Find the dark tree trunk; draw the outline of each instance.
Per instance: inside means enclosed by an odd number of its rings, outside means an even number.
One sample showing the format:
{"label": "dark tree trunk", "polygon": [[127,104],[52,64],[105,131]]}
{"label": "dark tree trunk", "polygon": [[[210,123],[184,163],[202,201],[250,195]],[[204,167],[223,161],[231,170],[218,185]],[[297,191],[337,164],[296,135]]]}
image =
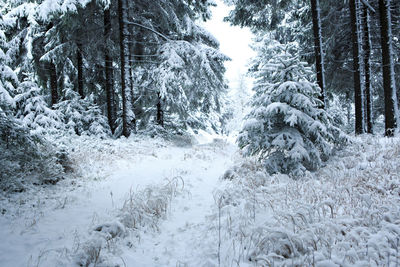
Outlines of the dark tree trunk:
{"label": "dark tree trunk", "polygon": [[139,65],[140,63],[140,62],[143,58],[144,53],[143,38],[143,31],[142,29],[138,29],[137,39],[135,43],[135,50],[134,52],[135,56],[135,60]]}
{"label": "dark tree trunk", "polygon": [[48,66],[49,70],[49,74],[51,91],[51,105],[53,106],[58,103],[58,99],[59,99],[58,93],[57,74],[56,67],[53,63],[49,63]]}
{"label": "dark tree trunk", "polygon": [[363,102],[362,90],[361,83],[361,77],[359,57],[360,51],[359,27],[358,22],[357,9],[356,0],[350,0],[349,2],[351,22],[352,35],[353,59],[354,83],[355,115],[355,134],[360,134],[364,133]]}
{"label": "dark tree trunk", "polygon": [[118,10],[119,28],[120,50],[120,58],[121,80],[121,84],[122,106],[122,122],[123,126],[122,133],[125,137],[129,137],[130,134],[128,118],[129,107],[127,93],[128,95],[128,88],[126,87],[127,77],[127,68],[126,55],[127,51],[126,36],[126,4],[125,0],[118,0]]}
{"label": "dark tree trunk", "polygon": [[385,136],[393,136],[394,132],[397,127],[397,102],[395,81],[394,72],[394,68],[392,51],[392,42],[391,21],[390,4],[390,0],[379,0],[379,13],[381,28],[381,35],[382,57],[383,77],[383,81],[385,104]]}
{"label": "dark tree trunk", "polygon": [[157,116],[156,118],[157,124],[163,127],[164,127],[164,119],[162,105],[161,100],[161,96],[159,92],[157,94],[158,99],[157,106]]}
{"label": "dark tree trunk", "polygon": [[325,88],[324,67],[324,63],[322,39],[321,27],[320,12],[319,0],[311,0],[312,17],[313,23],[314,42],[315,54],[316,63],[317,79],[318,84],[321,89],[321,94],[320,99],[323,104],[322,108],[326,107],[325,106]]}
{"label": "dark tree trunk", "polygon": [[83,65],[82,48],[82,44],[79,42],[77,42],[77,62],[78,80],[78,92],[82,99],[83,97],[84,99],[84,93],[83,86],[84,88],[83,73]]}
{"label": "dark tree trunk", "polygon": [[[133,57],[134,51],[134,47],[132,43],[133,37],[132,29],[130,29],[129,34],[128,48],[129,54],[128,58],[129,62],[129,83],[130,95],[131,107],[133,108],[135,104],[134,85],[134,74],[133,76],[134,70],[134,61]],[[135,133],[136,131],[136,113],[135,116],[132,122],[132,127]],[[133,109],[131,110],[135,113]]]}
{"label": "dark tree trunk", "polygon": [[[143,39],[143,31],[139,28],[136,33],[135,37],[135,41],[133,47],[133,63],[137,66],[143,65],[142,64],[144,54]],[[137,83],[137,89],[136,94],[137,92],[137,98],[133,98],[135,115],[138,119],[139,118],[143,115],[143,110],[140,106],[139,107],[140,103],[134,103],[139,99],[140,99],[141,94],[140,85],[141,84]],[[131,66],[132,71],[134,71],[133,66]]]}
{"label": "dark tree trunk", "polygon": [[369,8],[365,5],[363,5],[363,17],[364,21],[363,34],[364,43],[363,41],[364,61],[365,83],[365,111],[366,119],[367,133],[373,134],[372,113],[372,109],[371,86],[371,62],[370,64],[371,50],[370,27]]}
{"label": "dark tree trunk", "polygon": [[104,42],[105,64],[105,86],[107,101],[107,112],[108,122],[112,133],[114,134],[115,130],[115,122],[116,114],[115,103],[114,98],[115,94],[113,86],[113,71],[112,60],[109,49],[108,45],[108,41],[110,37],[111,31],[111,20],[110,9],[108,8],[104,10]]}

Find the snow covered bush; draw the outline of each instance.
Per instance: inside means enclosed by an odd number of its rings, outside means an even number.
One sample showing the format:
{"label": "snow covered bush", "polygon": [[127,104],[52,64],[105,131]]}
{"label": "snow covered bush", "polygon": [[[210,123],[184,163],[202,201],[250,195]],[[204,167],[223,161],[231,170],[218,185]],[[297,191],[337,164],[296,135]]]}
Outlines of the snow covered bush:
{"label": "snow covered bush", "polygon": [[30,129],[32,133],[38,134],[49,133],[53,133],[60,129],[62,129],[64,125],[63,125],[60,117],[58,111],[50,109],[47,105],[42,94],[40,89],[35,82],[30,79],[28,79],[21,83],[17,89],[18,93],[15,98],[17,109],[16,113],[16,117],[21,121],[22,125]]}
{"label": "snow covered bush", "polygon": [[322,162],[327,160],[336,144],[343,142],[346,138],[340,129],[332,125],[332,120],[325,110],[319,107],[323,104],[318,98],[320,90],[317,84],[309,81],[313,74],[303,61],[302,63],[296,53],[296,44],[290,43],[285,45],[272,41],[267,48],[267,54],[257,62],[254,68],[256,77],[255,88],[255,93],[252,104],[253,108],[249,114],[238,139],[239,146],[243,149],[245,155],[256,155],[263,161],[268,172],[273,173],[279,172],[289,174],[300,175],[307,170],[315,170],[320,167]]}
{"label": "snow covered bush", "polygon": [[[4,34],[0,29],[0,152],[0,189],[8,191],[23,191],[28,184],[33,184],[52,183],[59,180],[62,172],[62,168],[57,162],[54,147],[38,135],[30,133],[29,129],[18,120],[14,115],[17,99],[13,99],[18,85],[18,79],[8,64],[10,59],[2,50],[8,47]],[[0,19],[0,26],[4,22]]]}
{"label": "snow covered bush", "polygon": [[64,123],[69,131],[78,135],[93,135],[101,137],[105,137],[110,136],[111,133],[108,125],[107,118],[102,113],[99,107],[95,103],[94,105],[93,97],[90,95],[83,99],[81,97],[78,93],[73,90],[73,86],[67,81],[65,86],[64,99],[55,106],[61,115]]}
{"label": "snow covered bush", "polygon": [[[221,243],[220,256],[222,264],[234,262],[241,266],[397,266],[400,261],[400,213],[399,208],[400,182],[398,174],[400,170],[400,141],[397,137],[393,139],[364,136],[354,140],[351,144],[334,155],[327,165],[313,173],[308,173],[297,181],[284,174],[267,175],[263,170],[264,166],[252,158],[238,159],[237,163],[224,176],[231,181],[225,181],[215,193],[217,201],[207,233],[213,241],[210,246],[208,257],[215,257],[217,242]],[[218,235],[220,231],[220,241],[216,240]]]}
{"label": "snow covered bush", "polygon": [[168,180],[166,184],[152,185],[147,186],[145,189],[138,191],[131,190],[127,199],[125,200],[121,209],[116,210],[116,219],[111,221],[100,223],[93,228],[90,234],[92,238],[79,245],[84,248],[80,250],[73,256],[77,265],[82,266],[98,266],[120,266],[115,262],[120,262],[121,258],[117,257],[119,252],[117,246],[120,241],[130,247],[134,247],[143,232],[150,231],[159,231],[160,225],[170,211],[172,200],[184,190],[184,180],[180,177],[175,177]]}

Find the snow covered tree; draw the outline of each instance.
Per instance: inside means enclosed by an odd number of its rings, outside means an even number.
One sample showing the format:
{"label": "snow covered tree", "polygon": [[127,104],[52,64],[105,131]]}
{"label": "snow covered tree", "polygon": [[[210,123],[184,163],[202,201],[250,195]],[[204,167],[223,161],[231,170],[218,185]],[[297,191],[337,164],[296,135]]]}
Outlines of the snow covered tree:
{"label": "snow covered tree", "polygon": [[323,104],[323,108],[325,105],[325,77],[324,70],[325,72],[324,63],[324,58],[322,38],[321,20],[320,15],[320,11],[321,13],[320,7],[319,0],[311,0],[311,6],[313,26],[315,53],[317,77],[318,84],[321,89],[321,94],[320,99]]}
{"label": "snow covered tree", "polygon": [[196,20],[209,17],[208,7],[212,1],[197,1],[176,0],[172,1],[154,1],[154,5],[149,6],[146,1],[139,1],[132,6],[133,12],[138,16],[127,24],[133,28],[134,42],[134,98],[135,104],[134,109],[139,128],[144,129],[154,123],[165,127],[165,129],[182,131],[188,128],[217,128],[222,118],[219,113],[223,102],[223,96],[226,90],[226,86],[223,75],[225,71],[223,63],[228,58],[219,52],[219,42],[209,33],[197,24]]}
{"label": "snow covered tree", "polygon": [[[69,79],[82,98],[93,93],[97,103],[108,117],[109,125],[113,132],[118,128],[117,121],[122,123],[122,134],[128,136],[135,127],[136,122],[145,128],[154,122],[167,127],[173,125],[179,128],[217,127],[221,117],[218,113],[221,108],[222,96],[226,88],[223,78],[224,68],[223,64],[224,58],[218,51],[218,41],[198,25],[196,21],[210,18],[209,7],[213,5],[213,1],[173,0],[169,1],[155,0],[150,6],[148,1],[70,0],[42,0],[38,1],[24,0],[10,1],[0,0],[1,11],[7,21],[6,36],[14,44],[5,51],[12,60],[12,67],[20,81],[25,79],[24,73],[33,73],[38,86],[44,94],[50,94],[52,108],[63,98],[66,91],[65,79]],[[169,64],[170,55],[162,53],[176,49],[184,62],[183,68],[176,68]],[[184,73],[188,78],[181,81],[174,81],[161,90],[163,74],[170,70],[171,77],[180,78]],[[179,91],[186,95],[178,96]],[[118,113],[123,120],[117,118]],[[176,91],[172,84],[177,85]]]}
{"label": "snow covered tree", "polygon": [[362,15],[363,23],[362,31],[363,37],[363,44],[364,70],[365,92],[365,111],[366,129],[367,133],[371,134],[373,133],[372,112],[372,101],[371,70],[371,51],[370,16],[370,8],[364,4],[363,7],[363,17]]}
{"label": "snow covered tree", "polygon": [[259,51],[260,61],[256,62],[254,67],[256,80],[254,89],[255,93],[252,104],[253,108],[249,115],[239,136],[238,143],[245,155],[256,155],[264,162],[266,169],[270,174],[278,172],[299,175],[308,170],[316,170],[330,156],[335,145],[345,140],[341,130],[332,125],[330,117],[325,110],[321,109],[320,89],[316,83],[311,82],[312,72],[306,63],[300,61],[297,53],[298,47],[295,43],[283,44],[272,41],[267,48]]}
{"label": "snow covered tree", "polygon": [[31,130],[31,132],[35,134],[52,133],[63,128],[63,124],[60,117],[58,112],[49,108],[46,103],[40,89],[34,81],[32,77],[28,77],[24,82],[20,83],[17,89],[18,94],[15,96],[16,106],[16,116],[21,122],[21,124]]}
{"label": "snow covered tree", "polygon": [[93,97],[90,95],[82,99],[79,93],[75,91],[73,85],[67,80],[65,83],[64,99],[58,103],[55,107],[61,115],[66,128],[78,135],[93,135],[101,137],[105,137],[111,135],[106,116],[102,115],[101,111],[97,105],[93,103]]}
{"label": "snow covered tree", "polygon": [[391,5],[391,0],[379,0],[379,13],[381,28],[381,35],[382,57],[383,81],[385,104],[385,136],[393,136],[396,129],[398,125],[398,106],[397,102],[395,78],[393,57],[392,38],[393,38],[391,26],[391,13],[390,9]]}
{"label": "snow covered tree", "polygon": [[[159,96],[162,112],[172,117],[176,116],[176,120],[170,126],[176,126],[180,125],[184,128],[190,127],[195,128],[206,128],[208,127],[216,129],[219,122],[220,122],[219,115],[221,107],[222,96],[226,89],[226,85],[223,76],[224,69],[223,62],[229,59],[215,48],[218,44],[209,45],[203,44],[193,43],[186,41],[171,41],[162,46],[159,51],[160,57],[162,63],[153,70],[152,75],[154,81],[153,86],[159,90]],[[206,32],[202,32],[202,36],[196,38],[209,38]],[[191,27],[198,27],[194,25]]]}
{"label": "snow covered tree", "polygon": [[361,77],[360,54],[361,48],[360,44],[361,42],[359,30],[359,14],[358,9],[360,4],[358,0],[350,0],[349,5],[351,22],[352,36],[353,58],[354,87],[354,92],[355,114],[355,133],[360,134],[364,133],[364,126],[363,95],[363,89],[361,81]]}
{"label": "snow covered tree", "polygon": [[15,109],[17,105],[13,96],[16,94],[19,83],[17,76],[10,67],[11,58],[4,52],[10,49],[10,45],[7,41],[3,31],[4,23],[3,18],[0,17],[0,152],[0,189],[10,191],[22,191],[28,182],[42,183],[45,182],[57,181],[63,170],[56,160],[54,148],[39,135],[31,133],[14,115]]}

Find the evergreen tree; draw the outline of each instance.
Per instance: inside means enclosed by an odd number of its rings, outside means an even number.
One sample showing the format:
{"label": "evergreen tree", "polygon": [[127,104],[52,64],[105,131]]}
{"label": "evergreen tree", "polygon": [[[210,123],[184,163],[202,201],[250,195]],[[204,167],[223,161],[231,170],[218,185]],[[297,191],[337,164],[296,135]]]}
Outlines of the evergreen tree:
{"label": "evergreen tree", "polygon": [[382,56],[383,82],[385,102],[385,136],[393,136],[395,131],[397,127],[398,119],[398,106],[397,102],[395,78],[393,56],[392,40],[393,38],[391,26],[391,13],[390,9],[391,5],[391,0],[379,0],[379,13],[381,28],[381,36]]}
{"label": "evergreen tree", "polygon": [[242,131],[238,139],[239,146],[243,149],[245,155],[256,155],[263,161],[268,172],[273,173],[279,172],[300,175],[306,170],[315,170],[330,156],[335,145],[344,140],[341,130],[331,124],[332,120],[325,110],[321,109],[320,92],[318,85],[310,81],[312,73],[307,64],[299,60],[297,44],[292,43],[284,45],[272,41],[266,49],[257,52],[264,55],[257,63],[255,75],[257,79],[255,83],[255,93],[252,104],[253,108],[248,116]]}
{"label": "evergreen tree", "polygon": [[[173,41],[167,43],[161,47],[159,52],[162,62],[158,67],[153,70],[153,74],[151,75],[154,80],[153,86],[159,90],[160,99],[162,103],[163,112],[168,114],[172,117],[176,116],[175,126],[182,125],[184,129],[188,126],[194,128],[205,128],[210,127],[216,129],[219,122],[219,115],[221,108],[221,97],[226,90],[226,86],[223,76],[224,69],[223,62],[228,59],[212,46],[202,45],[185,41]],[[206,38],[204,31],[202,38]]]}
{"label": "evergreen tree", "polygon": [[362,9],[363,13],[363,25],[362,29],[363,37],[363,46],[364,68],[365,94],[365,111],[366,129],[367,133],[373,134],[372,110],[372,101],[371,70],[371,54],[370,19],[370,8],[364,4]]}
{"label": "evergreen tree", "polygon": [[4,21],[0,16],[0,149],[2,153],[0,153],[0,189],[10,191],[22,191],[29,182],[33,183],[54,182],[58,181],[60,175],[63,171],[61,166],[57,162],[54,149],[49,143],[38,135],[30,132],[27,127],[21,124],[19,120],[15,118],[14,113],[16,106],[15,100],[13,97],[17,91],[18,83],[17,75],[12,70],[9,65],[11,60],[3,51],[10,48],[10,44],[8,44],[3,31]]}
{"label": "evergreen tree", "polygon": [[359,0],[350,0],[349,3],[351,23],[352,35],[353,58],[354,88],[355,117],[355,133],[360,134],[364,133],[364,124],[363,93],[363,89],[361,81],[361,68],[360,64],[361,42],[359,28],[359,14],[358,9],[360,5]]}
{"label": "evergreen tree", "polygon": [[64,99],[58,103],[55,107],[61,115],[66,128],[73,133],[80,135],[93,135],[101,137],[105,137],[110,135],[110,132],[106,117],[101,112],[97,105],[93,103],[93,97],[89,95],[84,99],[82,99],[78,92],[75,91],[73,86],[70,81],[66,80],[65,83]]}
{"label": "evergreen tree", "polygon": [[20,83],[17,89],[18,93],[15,97],[16,105],[16,116],[21,122],[21,124],[31,130],[31,132],[35,134],[54,133],[59,130],[63,128],[63,125],[58,112],[49,108],[46,103],[40,89],[35,82],[32,81],[32,78],[27,78],[24,82]]}
{"label": "evergreen tree", "polygon": [[325,107],[325,75],[324,58],[322,38],[321,20],[320,15],[320,7],[319,0],[311,0],[311,5],[313,25],[314,40],[316,65],[317,78],[318,84],[321,89],[321,94],[320,99],[323,103],[323,107]]}

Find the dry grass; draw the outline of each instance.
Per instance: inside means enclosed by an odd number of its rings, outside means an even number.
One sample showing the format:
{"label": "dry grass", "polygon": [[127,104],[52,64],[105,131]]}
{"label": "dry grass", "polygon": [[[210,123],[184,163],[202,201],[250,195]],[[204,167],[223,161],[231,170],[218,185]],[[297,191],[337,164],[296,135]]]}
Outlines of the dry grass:
{"label": "dry grass", "polygon": [[[218,192],[222,206],[215,208],[214,225],[212,230],[216,232],[223,228],[221,247],[222,266],[235,266],[243,262],[263,266],[313,266],[331,264],[343,266],[397,266],[400,261],[399,245],[400,229],[400,174],[400,143],[398,139],[376,139],[364,137],[331,159],[327,166],[298,180],[294,180],[284,175],[267,176],[257,162],[251,159],[243,160],[229,171],[228,177],[233,180]],[[218,226],[218,214],[222,214],[222,226]]]}

